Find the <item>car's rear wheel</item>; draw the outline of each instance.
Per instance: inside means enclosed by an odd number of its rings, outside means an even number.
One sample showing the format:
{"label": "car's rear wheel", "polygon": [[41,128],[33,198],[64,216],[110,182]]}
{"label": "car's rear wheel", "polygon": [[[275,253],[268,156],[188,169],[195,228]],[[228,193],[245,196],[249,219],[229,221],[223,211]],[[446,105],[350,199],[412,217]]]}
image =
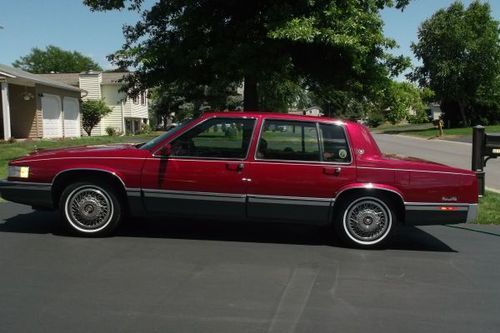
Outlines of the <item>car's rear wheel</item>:
{"label": "car's rear wheel", "polygon": [[360,197],[352,197],[343,201],[336,211],[335,227],[336,231],[341,237],[344,242],[351,246],[363,248],[375,248],[383,246],[387,244],[393,231],[396,220],[395,210],[391,202],[381,197],[369,196],[362,196]]}
{"label": "car's rear wheel", "polygon": [[79,182],[68,185],[63,192],[60,199],[60,208],[61,218],[66,222],[66,226],[72,231],[80,235],[91,236],[104,236],[110,234],[118,225],[123,215],[121,203],[112,187],[106,185],[90,182]]}

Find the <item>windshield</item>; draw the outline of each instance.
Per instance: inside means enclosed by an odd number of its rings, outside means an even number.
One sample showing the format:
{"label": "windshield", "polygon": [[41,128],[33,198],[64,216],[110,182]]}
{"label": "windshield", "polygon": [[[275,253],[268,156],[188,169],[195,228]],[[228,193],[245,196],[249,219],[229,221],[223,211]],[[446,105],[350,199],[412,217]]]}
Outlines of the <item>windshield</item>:
{"label": "windshield", "polygon": [[185,127],[193,121],[195,119],[190,119],[181,123],[177,126],[168,130],[164,133],[157,137],[156,137],[149,141],[143,144],[139,147],[138,148],[146,150],[149,150],[168,137],[173,134]]}

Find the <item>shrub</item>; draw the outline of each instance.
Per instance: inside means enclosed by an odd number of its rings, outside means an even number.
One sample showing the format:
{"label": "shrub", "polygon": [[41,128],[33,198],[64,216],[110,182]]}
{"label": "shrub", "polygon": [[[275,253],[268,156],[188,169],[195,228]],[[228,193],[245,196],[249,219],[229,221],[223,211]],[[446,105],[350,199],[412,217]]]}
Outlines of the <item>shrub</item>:
{"label": "shrub", "polygon": [[373,112],[368,115],[368,117],[367,122],[368,126],[374,128],[380,126],[384,121],[385,120],[383,115],[379,113],[375,112]]}
{"label": "shrub", "polygon": [[111,127],[107,127],[105,130],[108,135],[109,136],[113,136],[117,135],[117,130],[115,128]]}
{"label": "shrub", "polygon": [[103,100],[89,100],[82,102],[81,106],[82,114],[82,126],[86,133],[90,136],[93,128],[100,122],[103,117],[112,112],[112,110],[107,106]]}

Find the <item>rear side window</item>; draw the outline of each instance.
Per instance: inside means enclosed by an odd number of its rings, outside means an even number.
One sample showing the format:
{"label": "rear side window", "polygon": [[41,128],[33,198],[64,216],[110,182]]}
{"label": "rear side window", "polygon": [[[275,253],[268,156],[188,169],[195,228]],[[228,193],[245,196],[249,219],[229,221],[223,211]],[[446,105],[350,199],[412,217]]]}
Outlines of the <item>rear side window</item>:
{"label": "rear side window", "polygon": [[205,158],[226,158],[243,159],[246,157],[255,122],[255,119],[234,118],[213,118],[202,123],[183,134],[171,142],[171,156],[178,157]]}
{"label": "rear side window", "polygon": [[256,155],[257,159],[282,160],[313,161],[320,161],[320,148],[316,123],[290,121],[282,120],[265,120],[262,130]]}
{"label": "rear side window", "polygon": [[321,140],[322,152],[323,161],[335,162],[348,163],[351,161],[351,157],[350,152],[345,134],[343,127],[338,125],[332,124],[319,124],[320,136]]}

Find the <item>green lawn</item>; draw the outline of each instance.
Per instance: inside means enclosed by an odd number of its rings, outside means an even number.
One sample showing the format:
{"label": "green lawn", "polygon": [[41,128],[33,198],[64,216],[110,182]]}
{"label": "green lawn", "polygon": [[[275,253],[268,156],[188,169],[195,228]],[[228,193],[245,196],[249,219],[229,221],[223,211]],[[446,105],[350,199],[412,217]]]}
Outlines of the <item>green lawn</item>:
{"label": "green lawn", "polygon": [[0,142],[0,179],[6,178],[7,174],[7,165],[10,160],[23,156],[31,152],[35,149],[35,145],[38,149],[49,148],[58,148],[74,146],[89,145],[95,145],[115,143],[124,143],[133,142],[137,143],[140,139],[146,141],[159,134],[157,132],[150,135],[132,136],[112,136],[86,137],[71,139],[38,140],[33,140],[19,141],[14,143]]}
{"label": "green lawn", "polygon": [[[420,137],[425,138],[432,138],[437,136],[438,132],[436,128],[431,124],[412,125],[388,126],[382,126],[375,129],[374,131],[379,133],[390,134],[400,134]],[[449,137],[463,137],[472,135],[472,128],[468,127],[469,128],[458,128],[444,129],[444,138]],[[490,126],[486,126],[486,133],[500,133],[500,125],[494,125]]]}
{"label": "green lawn", "polygon": [[495,192],[486,191],[486,195],[480,198],[479,209],[479,216],[477,222],[479,224],[500,224],[500,194]]}

